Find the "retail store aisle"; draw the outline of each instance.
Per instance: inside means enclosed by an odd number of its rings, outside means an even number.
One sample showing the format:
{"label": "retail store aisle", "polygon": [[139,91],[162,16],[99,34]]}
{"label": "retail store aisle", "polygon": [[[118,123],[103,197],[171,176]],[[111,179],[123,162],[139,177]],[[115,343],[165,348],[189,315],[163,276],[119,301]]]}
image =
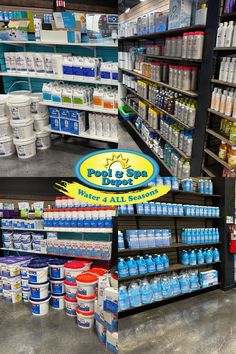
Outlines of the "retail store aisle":
{"label": "retail store aisle", "polygon": [[[48,150],[39,152],[35,157],[27,160],[19,160],[16,155],[1,159],[0,177],[13,177],[17,176],[26,177],[70,177],[74,175],[73,169],[77,160],[87,154],[96,151],[100,148],[105,149],[109,147],[105,143],[94,141],[90,141],[86,139],[67,139],[67,141],[63,141],[58,135],[54,141],[53,140],[52,147]],[[119,132],[120,139],[119,144],[119,149],[131,149],[140,151],[137,145],[123,126],[120,125]]]}
{"label": "retail store aisle", "polygon": [[231,354],[236,353],[236,289],[226,292],[218,290],[161,307],[127,318],[119,320],[119,335],[120,347],[119,354],[160,354],[170,354],[174,353],[189,354],[207,353],[210,354]]}
{"label": "retail store aisle", "polygon": [[70,354],[74,353],[81,354],[88,354],[93,353],[100,354],[105,353],[105,349],[99,342],[95,332],[88,330],[79,329],[75,324],[73,319],[66,316],[64,311],[51,310],[47,316],[43,317],[34,317],[31,313],[30,307],[20,303],[14,305],[6,303],[0,300],[0,312],[1,316],[0,327],[0,354],[15,354],[16,352],[20,354],[61,354],[65,353]]}

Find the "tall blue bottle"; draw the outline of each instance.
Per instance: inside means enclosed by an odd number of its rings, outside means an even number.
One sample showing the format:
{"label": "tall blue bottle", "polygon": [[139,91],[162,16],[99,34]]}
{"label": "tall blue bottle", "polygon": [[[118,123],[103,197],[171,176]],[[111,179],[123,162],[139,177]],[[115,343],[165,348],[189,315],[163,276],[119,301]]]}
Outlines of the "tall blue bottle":
{"label": "tall blue bottle", "polygon": [[140,274],[146,274],[147,272],[147,266],[145,261],[143,257],[140,256],[136,261],[136,262],[138,266],[139,275]]}
{"label": "tall blue bottle", "polygon": [[170,264],[169,263],[169,257],[165,254],[162,255],[163,265],[164,263],[164,268],[165,270],[169,268]]}
{"label": "tall blue bottle", "polygon": [[131,307],[137,307],[141,306],[142,302],[141,301],[140,288],[138,284],[136,283],[131,283],[128,289],[129,300],[130,302]]}
{"label": "tall blue bottle", "polygon": [[142,304],[148,304],[152,302],[153,302],[153,292],[149,283],[146,279],[144,279],[140,287],[141,298],[142,300]]}
{"label": "tall blue bottle", "polygon": [[130,277],[131,276],[139,275],[138,274],[138,267],[136,262],[131,256],[127,261],[127,263],[126,261],[128,268]]}
{"label": "tall blue bottle", "polygon": [[127,290],[125,286],[120,286],[119,290],[118,291],[118,305],[119,311],[125,310],[129,308],[130,307],[130,303],[128,294]]}
{"label": "tall blue bottle", "polygon": [[129,276],[129,272],[127,264],[124,260],[125,259],[119,258],[118,265],[118,276],[121,278],[127,277]]}

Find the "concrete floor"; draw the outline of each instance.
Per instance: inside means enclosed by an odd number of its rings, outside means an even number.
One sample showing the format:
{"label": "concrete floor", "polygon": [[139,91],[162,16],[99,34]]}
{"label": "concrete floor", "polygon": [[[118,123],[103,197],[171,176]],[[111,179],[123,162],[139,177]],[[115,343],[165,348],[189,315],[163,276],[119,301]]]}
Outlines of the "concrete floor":
{"label": "concrete floor", "polygon": [[125,318],[119,321],[119,354],[172,354],[176,353],[183,354],[236,354],[236,289],[230,291],[226,292],[219,290],[214,291],[160,307],[158,308]]}
{"label": "concrete floor", "polygon": [[32,316],[29,304],[20,303],[13,305],[0,300],[0,354],[92,354],[90,353],[102,354],[106,353],[105,348],[98,340],[98,338],[93,330],[84,330],[79,328],[76,324],[74,319],[67,316],[63,310],[59,311],[51,309],[48,315],[40,317]]}
{"label": "concrete floor", "polygon": [[[76,139],[70,138],[65,141],[58,136],[54,135],[53,138],[52,146],[49,150],[38,152],[34,158],[26,160],[19,160],[16,155],[10,157],[2,158],[0,166],[0,177],[14,177],[18,176],[23,177],[73,177],[74,173],[73,169],[76,161],[86,154],[91,153],[100,149],[105,149],[110,148],[108,144],[102,142],[90,141],[86,139]],[[138,147],[124,127],[120,125],[119,128],[119,134],[120,138],[119,143],[119,148],[136,150],[140,151]]]}

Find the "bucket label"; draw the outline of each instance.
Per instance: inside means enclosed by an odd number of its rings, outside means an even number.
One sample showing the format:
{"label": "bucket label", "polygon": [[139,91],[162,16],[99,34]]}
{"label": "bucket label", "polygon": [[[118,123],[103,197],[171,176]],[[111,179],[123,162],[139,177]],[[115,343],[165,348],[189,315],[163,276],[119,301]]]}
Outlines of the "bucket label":
{"label": "bucket label", "polygon": [[51,268],[50,271],[51,274],[51,278],[58,279],[62,278],[60,270],[60,268]]}
{"label": "bucket label", "polygon": [[51,299],[51,306],[58,309],[60,307],[59,300],[60,299],[52,298]]}
{"label": "bucket label", "polygon": [[38,304],[32,304],[32,313],[35,314],[39,315],[40,313],[40,305]]}
{"label": "bucket label", "polygon": [[39,299],[40,297],[40,289],[38,288],[31,288],[31,294],[32,298]]}

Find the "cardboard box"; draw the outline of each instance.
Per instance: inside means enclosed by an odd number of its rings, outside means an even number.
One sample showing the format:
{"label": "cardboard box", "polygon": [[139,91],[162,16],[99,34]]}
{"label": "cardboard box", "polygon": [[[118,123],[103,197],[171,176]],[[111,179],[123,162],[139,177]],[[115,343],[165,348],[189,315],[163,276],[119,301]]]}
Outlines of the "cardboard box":
{"label": "cardboard box", "polygon": [[98,337],[100,342],[106,344],[106,331],[107,333],[106,327],[101,324],[100,322],[96,321],[95,326]]}
{"label": "cardboard box", "polygon": [[104,297],[103,310],[109,312],[113,313],[117,313],[118,311],[118,291],[111,287],[105,289]]}
{"label": "cardboard box", "polygon": [[118,332],[110,333],[112,332],[107,331],[106,335],[107,337],[106,344],[106,348],[110,351],[116,354],[118,354]]}
{"label": "cardboard box", "polygon": [[94,15],[87,14],[86,16],[87,32],[88,40],[91,42],[102,42],[113,41],[113,40],[118,38],[118,15],[110,14],[92,14]]}
{"label": "cardboard box", "polygon": [[191,20],[192,0],[170,0],[169,11],[169,20],[168,29],[174,29],[183,27],[190,26],[191,22]]}

